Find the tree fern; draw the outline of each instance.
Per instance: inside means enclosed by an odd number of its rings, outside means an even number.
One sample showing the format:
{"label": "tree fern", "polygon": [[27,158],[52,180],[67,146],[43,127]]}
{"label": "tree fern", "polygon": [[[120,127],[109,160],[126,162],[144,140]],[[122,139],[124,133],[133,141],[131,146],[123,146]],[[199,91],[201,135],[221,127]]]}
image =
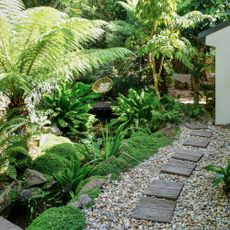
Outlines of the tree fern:
{"label": "tree fern", "polygon": [[37,7],[25,10],[21,0],[0,0],[0,89],[11,101],[11,108],[19,104],[24,105],[24,98],[40,85],[44,84],[51,81],[56,82],[67,77],[71,77],[73,71],[80,73],[91,70],[105,64],[118,58],[121,58],[132,53],[126,49],[118,48],[107,50],[89,50],[90,43],[95,42],[102,37],[105,32],[104,28],[107,24],[106,22],[99,20],[92,21],[79,18],[70,18],[64,13],[50,7]]}

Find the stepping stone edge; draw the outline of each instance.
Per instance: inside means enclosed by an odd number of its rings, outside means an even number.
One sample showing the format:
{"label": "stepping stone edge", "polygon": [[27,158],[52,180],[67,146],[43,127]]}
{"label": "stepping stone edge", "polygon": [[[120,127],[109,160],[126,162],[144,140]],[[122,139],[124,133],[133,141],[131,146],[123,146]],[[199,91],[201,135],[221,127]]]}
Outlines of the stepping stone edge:
{"label": "stepping stone edge", "polygon": [[198,130],[194,130],[189,133],[191,134],[189,135],[202,137],[211,138],[213,133],[210,131],[204,131]]}
{"label": "stepping stone edge", "polygon": [[203,157],[204,153],[198,152],[189,151],[185,150],[176,150],[174,154],[173,153],[172,158],[188,161],[197,162]]}
{"label": "stepping stone edge", "polygon": [[208,129],[208,126],[203,124],[188,123],[185,123],[187,124],[183,124],[188,128],[189,128],[193,130],[206,129]]}
{"label": "stepping stone edge", "polygon": [[173,200],[177,200],[183,188],[184,184],[181,182],[165,181],[159,180],[155,180],[151,182],[151,183],[146,189],[144,192],[145,195],[159,197],[157,198],[161,198]]}
{"label": "stepping stone edge", "polygon": [[170,159],[163,169],[162,168],[161,172],[166,173],[179,175],[183,176],[187,176],[187,177],[191,176],[191,175],[193,171],[196,167],[196,164],[192,163],[193,162],[188,162],[174,159]]}
{"label": "stepping stone edge", "polygon": [[188,139],[187,139],[183,145],[185,146],[189,146],[203,148],[207,148],[208,144],[209,146],[210,140],[199,140],[191,138],[190,138]]}
{"label": "stepping stone edge", "polygon": [[136,208],[135,208],[130,216],[131,218],[147,220],[158,222],[166,223],[170,223],[176,206],[176,201],[152,198],[150,197],[145,197],[147,198],[142,198],[137,204]]}

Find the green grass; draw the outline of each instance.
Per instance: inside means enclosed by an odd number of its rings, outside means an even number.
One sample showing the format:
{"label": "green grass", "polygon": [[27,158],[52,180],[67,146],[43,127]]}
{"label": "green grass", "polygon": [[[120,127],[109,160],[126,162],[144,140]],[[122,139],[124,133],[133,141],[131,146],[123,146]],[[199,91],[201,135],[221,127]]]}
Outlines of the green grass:
{"label": "green grass", "polygon": [[51,208],[47,210],[40,215],[35,219],[33,221],[27,230],[81,230],[85,228],[86,226],[86,219],[83,213],[78,209],[68,206],[62,206],[64,207],[52,208]]}

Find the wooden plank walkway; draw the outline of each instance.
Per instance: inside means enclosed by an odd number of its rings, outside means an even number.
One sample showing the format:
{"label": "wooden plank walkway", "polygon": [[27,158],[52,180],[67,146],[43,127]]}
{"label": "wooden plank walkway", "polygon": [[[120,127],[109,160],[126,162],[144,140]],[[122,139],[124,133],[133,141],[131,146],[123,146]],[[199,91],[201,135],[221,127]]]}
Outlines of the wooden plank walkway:
{"label": "wooden plank walkway", "polygon": [[151,183],[144,192],[145,195],[155,196],[155,197],[168,199],[177,200],[181,192],[184,185],[184,184],[180,182],[168,181],[155,180],[151,182]]}
{"label": "wooden plank walkway", "polygon": [[0,216],[0,230],[22,230],[21,228],[15,225],[9,221],[4,218]]}
{"label": "wooden plank walkway", "polygon": [[142,219],[160,222],[170,223],[176,206],[176,201],[160,199],[156,199],[151,197],[145,197],[147,198],[143,198],[138,202],[136,207],[131,215],[132,218],[138,219]]}
{"label": "wooden plank walkway", "polygon": [[212,132],[210,131],[195,130],[194,130],[190,132],[190,135],[195,136],[203,137],[210,138],[212,137]]}
{"label": "wooden plank walkway", "polygon": [[203,124],[189,123],[185,123],[187,124],[183,124],[188,128],[189,128],[193,130],[206,129],[208,128],[208,126]]}
{"label": "wooden plank walkway", "polygon": [[188,138],[183,145],[185,146],[189,146],[203,148],[207,148],[208,144],[209,146],[210,141],[208,140],[201,140],[192,138]]}
{"label": "wooden plank walkway", "polygon": [[187,176],[187,177],[191,175],[196,166],[196,164],[189,162],[174,159],[170,159],[166,165],[162,170],[162,172],[173,174],[181,175],[183,176]]}
{"label": "wooden plank walkway", "polygon": [[[176,201],[179,197],[184,185],[182,182],[167,181],[157,180],[153,180],[150,184],[145,190],[144,193],[148,197],[143,197],[137,204],[131,215],[132,218],[139,219],[143,219],[158,222],[163,222],[170,223],[176,206]],[[197,151],[179,150],[175,150],[175,152],[161,171],[161,172],[170,174],[174,174],[182,176],[190,176],[195,168],[196,168],[196,164],[193,162],[197,162],[203,157],[204,153]],[[189,128],[193,130],[189,135],[200,137],[210,138],[212,135],[212,131],[205,131],[199,129],[206,129],[209,127],[207,125],[191,123],[192,124],[184,124]],[[188,138],[183,145],[203,148],[207,148],[211,140],[205,140],[190,138]]]}
{"label": "wooden plank walkway", "polygon": [[197,162],[201,159],[204,154],[200,152],[189,151],[185,150],[176,150],[174,154],[173,153],[172,158],[183,160],[195,162]]}

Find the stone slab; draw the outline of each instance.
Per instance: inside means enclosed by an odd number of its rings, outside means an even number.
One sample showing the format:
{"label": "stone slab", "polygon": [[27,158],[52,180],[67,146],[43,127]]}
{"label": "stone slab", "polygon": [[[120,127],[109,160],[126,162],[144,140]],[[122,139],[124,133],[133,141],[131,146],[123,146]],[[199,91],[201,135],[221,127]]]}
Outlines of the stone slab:
{"label": "stone slab", "polygon": [[151,183],[146,189],[144,192],[144,194],[161,198],[176,200],[177,200],[182,190],[184,184],[180,182],[166,181],[159,180],[155,180],[151,182]]}
{"label": "stone slab", "polygon": [[205,137],[210,138],[212,137],[212,132],[210,131],[195,130],[194,130],[190,132],[190,135],[195,136]]}
{"label": "stone slab", "polygon": [[190,176],[195,168],[197,166],[193,163],[179,160],[174,159],[170,159],[163,169],[160,171],[167,173],[180,175],[185,176]]}
{"label": "stone slab", "polygon": [[208,128],[208,126],[203,124],[189,123],[187,123],[183,125],[185,125],[185,126],[193,130],[206,129]]}
{"label": "stone slab", "polygon": [[4,218],[0,216],[0,230],[22,230],[21,228],[16,225],[15,225],[9,221]]}
{"label": "stone slab", "polygon": [[210,140],[203,140],[191,138],[188,138],[184,143],[183,145],[185,146],[189,146],[203,148],[207,148],[208,144],[209,146]]}
{"label": "stone slab", "polygon": [[150,197],[145,197],[147,198],[142,198],[137,204],[136,208],[132,211],[131,217],[137,219],[141,219],[153,221],[158,222],[170,223],[176,206],[176,201],[160,199],[158,199]]}
{"label": "stone slab", "polygon": [[193,162],[197,162],[201,159],[204,154],[200,152],[189,151],[185,150],[176,150],[174,154],[173,153],[172,158],[183,160],[191,161]]}

